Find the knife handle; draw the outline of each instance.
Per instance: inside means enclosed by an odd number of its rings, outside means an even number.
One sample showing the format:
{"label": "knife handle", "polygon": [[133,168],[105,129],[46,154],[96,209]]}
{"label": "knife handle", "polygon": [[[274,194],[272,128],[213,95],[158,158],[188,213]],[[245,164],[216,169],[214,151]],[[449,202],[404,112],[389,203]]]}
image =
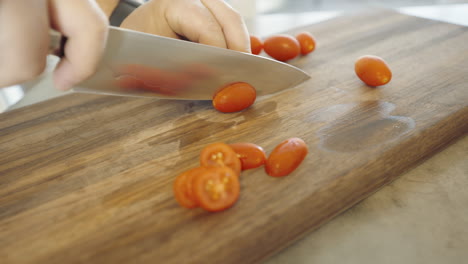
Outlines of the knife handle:
{"label": "knife handle", "polygon": [[49,46],[49,54],[55,55],[61,58],[64,57],[64,49],[67,39],[67,38],[58,32],[54,30],[51,29],[49,32],[50,39]]}

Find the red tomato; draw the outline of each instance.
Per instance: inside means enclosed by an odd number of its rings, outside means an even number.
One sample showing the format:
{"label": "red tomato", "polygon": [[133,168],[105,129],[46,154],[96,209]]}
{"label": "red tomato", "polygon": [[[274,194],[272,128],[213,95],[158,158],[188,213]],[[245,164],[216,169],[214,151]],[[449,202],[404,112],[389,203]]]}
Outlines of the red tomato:
{"label": "red tomato", "polygon": [[277,146],[272,152],[269,156],[266,162],[265,167],[266,171],[270,176],[277,177],[285,176],[289,174],[297,168],[301,163],[304,159],[308,152],[308,148],[303,140],[299,138],[291,138],[284,141]]}
{"label": "red tomato", "polygon": [[251,168],[256,168],[264,164],[266,160],[266,155],[262,147],[251,143],[235,143],[229,145],[237,154],[241,162],[242,170],[253,169]]}
{"label": "red tomato", "polygon": [[301,54],[304,55],[310,53],[315,50],[316,44],[315,38],[308,32],[302,32],[296,35],[296,39],[299,41],[301,49]]}
{"label": "red tomato", "polygon": [[204,172],[194,179],[193,186],[193,193],[200,206],[205,210],[214,212],[224,210],[232,206],[238,200],[240,193],[240,186],[239,179],[235,172],[230,167],[209,167]]}
{"label": "red tomato", "polygon": [[250,41],[252,55],[253,54],[257,55],[260,54],[263,48],[263,44],[261,40],[256,36],[250,35]]}
{"label": "red tomato", "polygon": [[287,61],[292,59],[299,55],[300,49],[300,45],[297,39],[291,36],[287,35],[275,35],[268,38],[264,41],[264,51],[269,55],[275,59],[281,61]]}
{"label": "red tomato", "polygon": [[247,83],[243,82],[237,82],[224,87],[214,95],[213,100],[213,104],[214,108],[221,112],[228,113],[240,111],[245,109],[251,106],[255,102],[256,96],[256,91],[254,87]]}
{"label": "red tomato", "polygon": [[392,79],[392,73],[388,65],[382,58],[375,56],[369,55],[359,57],[355,63],[355,72],[358,77],[365,83],[370,86],[379,86],[387,84]]}
{"label": "red tomato", "polygon": [[207,146],[201,151],[200,158],[200,162],[201,166],[209,167],[216,166],[225,166],[229,167],[235,171],[239,176],[241,171],[241,163],[237,155],[234,151],[229,145],[222,143],[214,143]]}
{"label": "red tomato", "polygon": [[192,184],[195,177],[197,177],[204,172],[205,168],[201,167],[197,167],[184,172],[177,177],[174,183],[173,188],[174,194],[176,199],[181,206],[188,208],[194,208],[198,206],[192,191]]}

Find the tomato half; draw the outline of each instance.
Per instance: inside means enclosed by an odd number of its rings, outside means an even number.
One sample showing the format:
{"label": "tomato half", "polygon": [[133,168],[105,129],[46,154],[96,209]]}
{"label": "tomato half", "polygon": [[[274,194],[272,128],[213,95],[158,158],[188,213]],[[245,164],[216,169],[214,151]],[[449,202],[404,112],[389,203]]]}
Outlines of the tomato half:
{"label": "tomato half", "polygon": [[173,185],[173,189],[175,197],[179,204],[184,207],[189,208],[194,208],[198,206],[198,204],[193,194],[192,189],[192,184],[195,178],[204,173],[206,169],[202,167],[196,167],[182,173],[177,177]]}
{"label": "tomato half", "polygon": [[358,77],[365,83],[370,86],[379,86],[387,84],[392,78],[392,73],[387,63],[381,58],[376,56],[370,55],[366,55],[357,59],[355,63],[355,72]]}
{"label": "tomato half", "polygon": [[252,55],[253,54],[257,55],[260,54],[263,48],[263,44],[261,40],[261,39],[256,36],[250,35],[250,42]]}
{"label": "tomato half", "polygon": [[296,39],[299,41],[301,50],[301,54],[304,55],[308,54],[315,50],[316,46],[316,42],[314,37],[308,32],[302,32],[296,35]]}
{"label": "tomato half", "polygon": [[241,171],[241,162],[237,155],[232,148],[228,145],[224,143],[214,143],[207,146],[201,151],[200,158],[200,162],[201,166],[209,167],[216,166],[214,167],[225,166],[232,168],[239,176]]}
{"label": "tomato half", "polygon": [[236,112],[243,110],[251,106],[255,102],[256,96],[256,91],[254,87],[247,83],[243,82],[237,82],[224,87],[215,94],[212,101],[214,108],[221,112],[227,113]]}
{"label": "tomato half", "polygon": [[229,145],[237,154],[241,162],[242,170],[245,170],[259,167],[264,164],[266,160],[266,156],[265,152],[262,147],[252,143],[234,143]]}
{"label": "tomato half", "polygon": [[240,193],[240,185],[238,176],[230,167],[209,167],[204,172],[194,179],[193,186],[193,193],[200,206],[205,210],[214,212],[224,210],[232,206],[238,200]]}
{"label": "tomato half", "polygon": [[300,45],[297,39],[291,36],[282,34],[280,35],[275,35],[267,38],[264,42],[264,51],[269,55],[275,59],[281,61],[287,61],[292,59],[299,55],[300,51]]}
{"label": "tomato half", "polygon": [[267,160],[265,166],[265,170],[270,176],[277,177],[285,176],[289,174],[295,170],[301,163],[304,159],[308,152],[308,148],[303,140],[299,138],[291,138],[282,142],[272,151]]}

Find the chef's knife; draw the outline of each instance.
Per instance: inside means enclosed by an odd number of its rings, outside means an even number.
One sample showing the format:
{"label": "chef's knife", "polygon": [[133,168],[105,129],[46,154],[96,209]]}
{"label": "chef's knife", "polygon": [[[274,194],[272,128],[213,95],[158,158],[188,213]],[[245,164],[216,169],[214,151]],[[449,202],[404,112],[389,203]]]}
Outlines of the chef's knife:
{"label": "chef's knife", "polygon": [[[298,85],[310,78],[305,72],[288,64],[264,57],[206,45],[148,34],[110,26],[107,44],[104,55],[97,72],[90,78],[72,89],[77,92],[117,95],[196,100],[210,100],[215,92],[224,86],[236,82],[247,82],[256,88],[258,96],[272,94]],[[52,41],[54,48],[63,47],[63,39],[55,33],[51,33]]]}

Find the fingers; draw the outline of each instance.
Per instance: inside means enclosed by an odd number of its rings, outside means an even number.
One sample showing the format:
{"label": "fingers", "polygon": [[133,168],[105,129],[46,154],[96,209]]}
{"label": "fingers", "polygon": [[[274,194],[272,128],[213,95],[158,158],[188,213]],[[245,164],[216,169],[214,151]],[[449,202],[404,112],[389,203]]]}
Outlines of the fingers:
{"label": "fingers", "polygon": [[48,51],[49,34],[48,36],[49,25],[47,13],[47,3],[43,0],[37,1],[0,1],[0,88],[28,81],[43,72],[46,64],[46,58]]}
{"label": "fingers", "polygon": [[[177,1],[177,4],[169,3],[165,13],[165,16],[169,25],[176,34],[183,36],[189,40],[203,44],[224,48],[228,48],[222,26],[221,26],[216,18],[201,2],[191,0],[185,1]],[[157,0],[153,2],[157,5]]]}
{"label": "fingers", "polygon": [[62,90],[66,90],[90,77],[96,70],[104,50],[107,37],[108,27],[108,23],[106,17],[93,0],[70,0],[66,1],[58,0],[51,0],[49,6],[50,18],[52,27],[67,37],[67,42],[65,46],[65,57],[63,57],[54,72],[54,82],[56,87]]}
{"label": "fingers", "polygon": [[240,14],[229,6],[225,1],[221,0],[201,0],[204,6],[209,10],[216,19],[222,29],[222,31],[226,40],[227,48],[243,52],[250,52],[250,45],[249,34],[246,26]]}

